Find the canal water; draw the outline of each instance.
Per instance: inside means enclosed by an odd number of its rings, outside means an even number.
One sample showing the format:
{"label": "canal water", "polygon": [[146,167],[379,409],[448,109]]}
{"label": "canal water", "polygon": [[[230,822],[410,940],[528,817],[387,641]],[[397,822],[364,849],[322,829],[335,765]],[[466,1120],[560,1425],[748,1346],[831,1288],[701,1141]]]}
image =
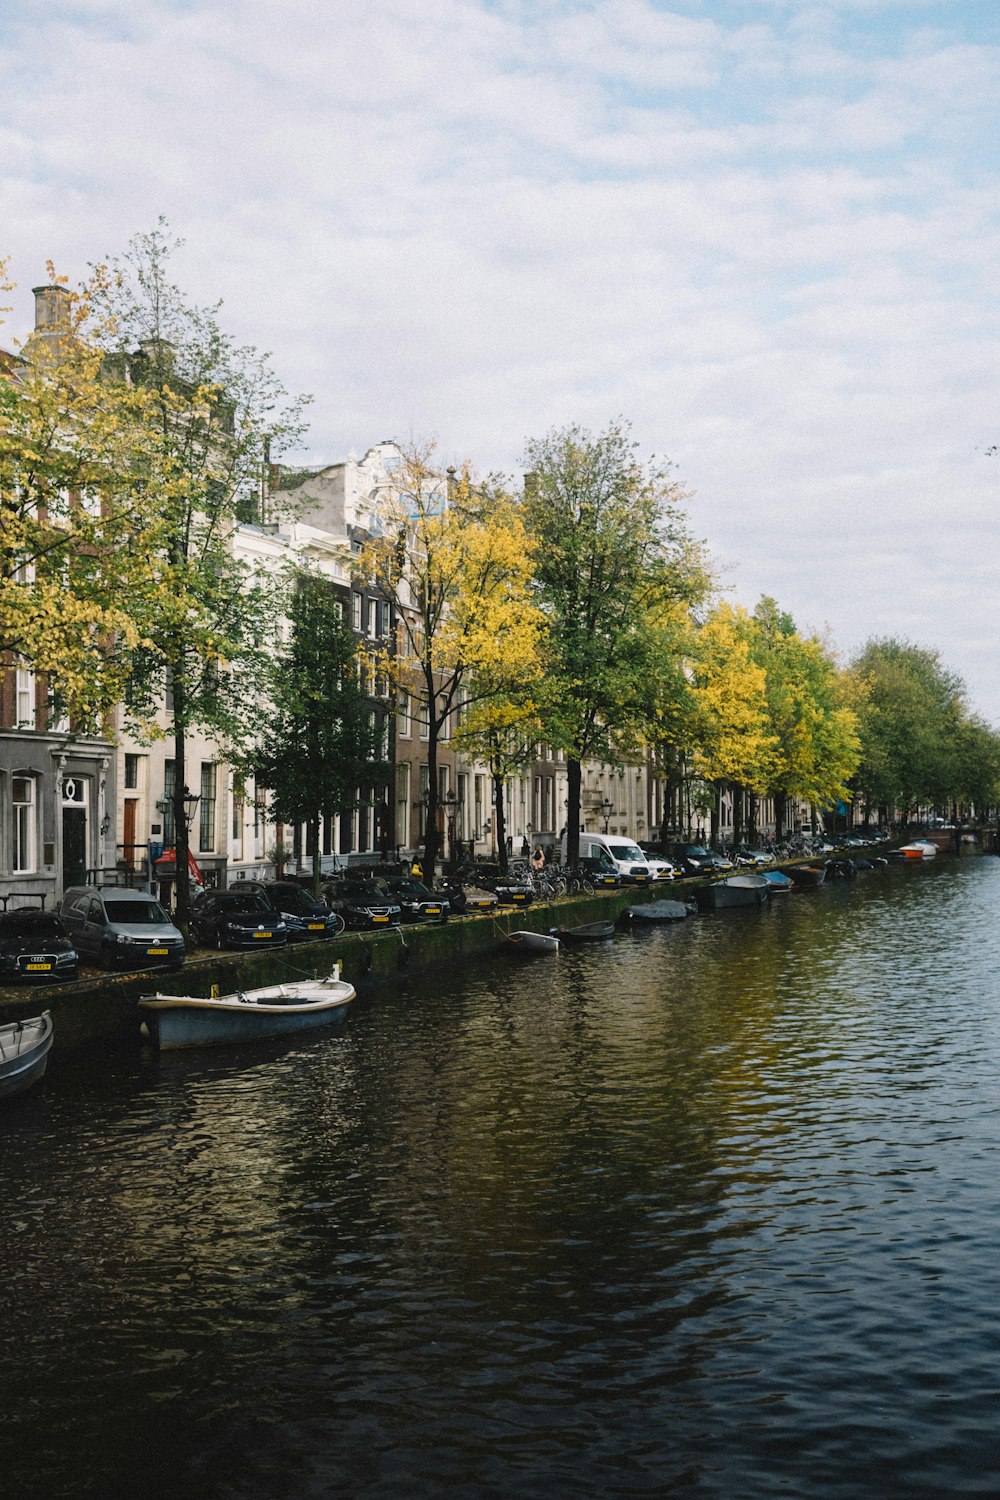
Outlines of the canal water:
{"label": "canal water", "polygon": [[303,1500],[307,1497],[701,1497],[821,1500],[1000,1494],[1000,860],[972,859],[881,871],[746,913],[722,913],[533,961],[506,954],[464,970],[409,978],[356,1004],[343,1035],[256,1049],[159,1057],[134,1045],[108,1056],[55,1057],[42,1087],[0,1115],[4,1316],[0,1381],[5,1493],[15,1496]]}

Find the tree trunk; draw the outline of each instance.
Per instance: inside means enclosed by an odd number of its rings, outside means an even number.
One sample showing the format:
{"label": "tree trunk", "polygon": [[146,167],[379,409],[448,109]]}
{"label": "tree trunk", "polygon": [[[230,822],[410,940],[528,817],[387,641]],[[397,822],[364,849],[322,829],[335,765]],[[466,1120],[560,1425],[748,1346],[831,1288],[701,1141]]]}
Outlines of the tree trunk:
{"label": "tree trunk", "polygon": [[313,818],[311,823],[313,847],[312,858],[312,887],[313,895],[319,898],[321,887],[321,867],[320,838],[321,818],[317,813]]}
{"label": "tree trunk", "polygon": [[189,858],[190,843],[185,800],[188,790],[186,783],[185,698],[183,681],[179,673],[173,684],[174,718],[174,842],[175,856],[174,921],[188,941],[191,904]]}
{"label": "tree trunk", "polygon": [[720,812],[723,789],[723,784],[720,780],[714,784],[714,798],[710,814],[710,824],[709,843],[711,848],[719,848]]}
{"label": "tree trunk", "polygon": [[566,864],[575,870],[579,865],[582,768],[580,759],[567,756],[567,789],[568,797],[566,831]]}
{"label": "tree trunk", "polygon": [[509,871],[506,831],[506,820],[504,804],[504,779],[502,771],[493,769],[492,776],[494,800],[496,811],[496,821],[498,856],[500,868],[503,875]]}
{"label": "tree trunk", "polygon": [[423,872],[428,885],[432,884],[440,843],[437,823],[438,811],[438,781],[437,752],[441,721],[436,717],[434,701],[431,697],[428,707],[428,780],[424,840]]}
{"label": "tree trunk", "polygon": [[733,792],[733,805],[734,809],[733,828],[733,845],[734,849],[743,843],[744,831],[744,803],[745,793],[744,788],[736,786]]}

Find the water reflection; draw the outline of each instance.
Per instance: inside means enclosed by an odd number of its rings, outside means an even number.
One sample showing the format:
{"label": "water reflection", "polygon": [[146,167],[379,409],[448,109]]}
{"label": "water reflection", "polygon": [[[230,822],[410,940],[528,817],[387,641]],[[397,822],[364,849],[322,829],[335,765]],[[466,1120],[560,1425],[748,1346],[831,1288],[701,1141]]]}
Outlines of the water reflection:
{"label": "water reflection", "polygon": [[997,1002],[991,988],[1000,864],[986,860],[896,871],[790,898],[761,913],[730,913],[623,936],[607,948],[404,982],[356,1008],[343,1035],[250,1053],[168,1057],[126,1049],[108,1064],[54,1066],[42,1092],[8,1115],[2,1175],[11,1211],[3,1231],[15,1311],[3,1333],[4,1405],[14,1430],[13,1493],[106,1496],[138,1472],[146,1495],[538,1495],[865,1496],[988,1493],[993,1486],[992,1369],[996,1313]]}

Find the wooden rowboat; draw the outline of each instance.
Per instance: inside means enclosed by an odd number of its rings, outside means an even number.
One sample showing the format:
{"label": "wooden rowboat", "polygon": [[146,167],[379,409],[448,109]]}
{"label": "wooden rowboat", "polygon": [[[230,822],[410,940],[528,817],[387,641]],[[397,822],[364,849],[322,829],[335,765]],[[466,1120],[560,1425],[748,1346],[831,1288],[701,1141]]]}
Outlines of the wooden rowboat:
{"label": "wooden rowboat", "polygon": [[188,1047],[236,1043],[300,1032],[322,1026],[343,1024],[356,993],[352,985],[340,979],[336,972],[328,978],[267,987],[209,998],[160,994],[142,996],[137,1007],[154,1044],[162,1050]]}
{"label": "wooden rowboat", "polygon": [[553,933],[541,933],[530,931],[518,931],[510,934],[510,943],[520,952],[526,954],[534,954],[558,952],[560,945],[559,938]]}
{"label": "wooden rowboat", "polygon": [[566,929],[558,929],[557,934],[561,942],[571,944],[577,944],[598,941],[602,941],[612,938],[615,932],[614,923],[609,921],[601,921]]}

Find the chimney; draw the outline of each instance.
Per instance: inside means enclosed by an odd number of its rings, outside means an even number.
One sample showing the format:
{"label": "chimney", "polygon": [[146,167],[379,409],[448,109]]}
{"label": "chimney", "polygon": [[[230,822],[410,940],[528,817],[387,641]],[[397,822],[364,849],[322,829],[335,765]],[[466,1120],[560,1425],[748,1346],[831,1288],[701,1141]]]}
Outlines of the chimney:
{"label": "chimney", "polygon": [[67,288],[61,285],[51,284],[32,289],[35,300],[35,325],[34,330],[36,334],[57,334],[63,335],[71,333],[71,317],[72,295]]}

